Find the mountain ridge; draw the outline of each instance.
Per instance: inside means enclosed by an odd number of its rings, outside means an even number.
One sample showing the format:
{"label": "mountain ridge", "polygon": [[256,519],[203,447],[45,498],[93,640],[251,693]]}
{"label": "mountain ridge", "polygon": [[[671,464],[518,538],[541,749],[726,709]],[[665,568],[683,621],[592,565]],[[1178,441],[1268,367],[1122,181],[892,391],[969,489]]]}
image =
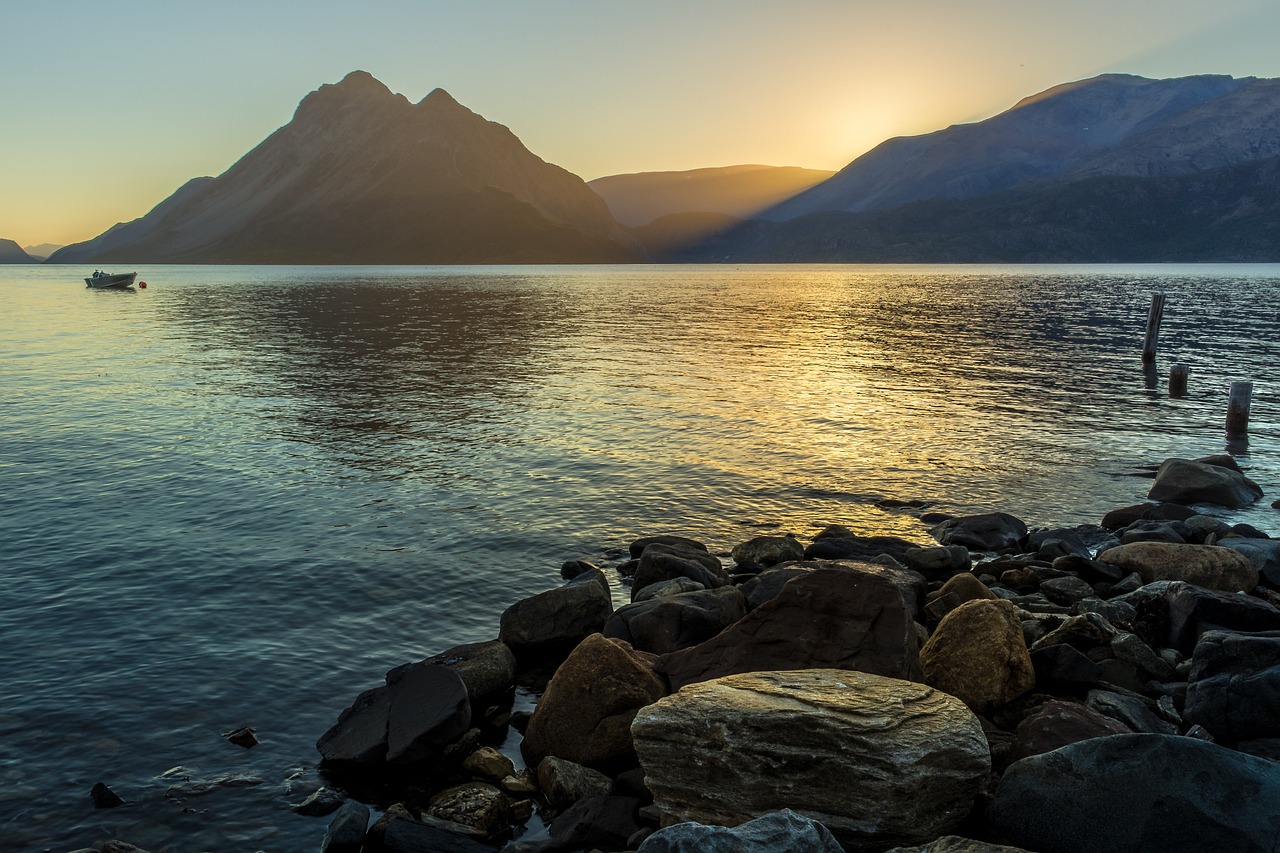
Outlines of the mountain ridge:
{"label": "mountain ridge", "polygon": [[[1260,85],[1270,88],[1276,81],[1208,75],[1158,80],[1123,74],[1107,74],[1059,85],[1023,99],[1002,113],[982,121],[950,127],[919,136],[891,138],[847,165],[829,180],[763,213],[760,218],[779,221],[822,212],[865,212],[886,209],[931,198],[970,198],[1010,189],[1046,177],[1084,177],[1090,174],[1127,174],[1114,154],[1128,141],[1145,134],[1240,90]],[[1280,98],[1266,105],[1269,112],[1280,112]],[[1202,137],[1201,146],[1216,143]],[[1183,168],[1194,171],[1190,162]]]}
{"label": "mountain ridge", "polygon": [[324,84],[301,100],[290,122],[268,136],[217,178],[194,178],[140,219],[117,225],[90,241],[61,249],[50,262],[302,263],[430,263],[620,261],[635,259],[626,234],[614,221],[603,201],[578,177],[531,154],[509,129],[468,110],[440,88],[413,105],[364,71],[354,71],[337,84]]}
{"label": "mountain ridge", "polygon": [[38,263],[39,261],[31,256],[15,241],[8,239],[0,238],[0,264],[19,264]]}

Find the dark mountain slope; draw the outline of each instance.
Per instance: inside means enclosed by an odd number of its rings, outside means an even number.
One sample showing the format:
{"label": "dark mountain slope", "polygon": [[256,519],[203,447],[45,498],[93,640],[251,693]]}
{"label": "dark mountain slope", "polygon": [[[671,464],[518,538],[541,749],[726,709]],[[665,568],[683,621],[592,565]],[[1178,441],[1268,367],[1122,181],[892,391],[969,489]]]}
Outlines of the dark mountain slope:
{"label": "dark mountain slope", "polygon": [[1280,156],[1188,175],[1151,178],[1101,176],[1068,183],[1050,182],[973,199],[919,202],[883,212],[819,214],[777,223],[755,220],[668,259],[688,261],[770,262],[1280,262]]}
{"label": "dark mountain slope", "polygon": [[1274,82],[1209,75],[1156,81],[1130,75],[1109,74],[1056,87],[1022,101],[1005,112],[981,122],[955,126],[923,136],[891,139],[854,161],[829,180],[761,215],[776,222],[822,212],[860,212],[889,209],[912,202],[936,198],[966,199],[1010,189],[1049,177],[1068,179],[1097,174],[1140,176],[1184,173],[1269,156],[1280,139],[1274,130],[1280,107],[1280,91]]}

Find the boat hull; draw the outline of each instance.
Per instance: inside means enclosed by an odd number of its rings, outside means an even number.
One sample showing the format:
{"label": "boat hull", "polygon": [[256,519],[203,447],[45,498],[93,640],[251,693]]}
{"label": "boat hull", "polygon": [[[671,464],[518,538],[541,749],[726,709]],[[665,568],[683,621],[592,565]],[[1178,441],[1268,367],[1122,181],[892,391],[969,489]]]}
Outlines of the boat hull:
{"label": "boat hull", "polygon": [[125,274],[104,275],[85,278],[86,285],[90,288],[97,289],[126,288],[132,286],[137,276],[137,272]]}

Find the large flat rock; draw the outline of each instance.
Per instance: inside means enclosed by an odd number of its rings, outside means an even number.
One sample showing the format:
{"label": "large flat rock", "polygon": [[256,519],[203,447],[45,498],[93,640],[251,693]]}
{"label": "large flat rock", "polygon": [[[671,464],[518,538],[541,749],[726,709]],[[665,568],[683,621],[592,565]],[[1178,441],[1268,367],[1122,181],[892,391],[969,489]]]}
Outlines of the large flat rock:
{"label": "large flat rock", "polygon": [[848,850],[877,850],[896,845],[924,843],[953,829],[968,813],[990,766],[990,753],[978,719],[957,698],[920,684],[859,672],[829,669],[739,674],[692,685],[641,710],[632,725],[634,744],[665,826],[683,821],[732,826],[786,807],[826,825]]}

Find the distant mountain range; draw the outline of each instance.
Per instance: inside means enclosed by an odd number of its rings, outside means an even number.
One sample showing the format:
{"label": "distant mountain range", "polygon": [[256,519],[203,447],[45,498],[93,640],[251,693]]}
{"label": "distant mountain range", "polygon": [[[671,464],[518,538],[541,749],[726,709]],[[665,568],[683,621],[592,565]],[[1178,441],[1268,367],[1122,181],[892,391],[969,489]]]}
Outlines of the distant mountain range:
{"label": "distant mountain range", "polygon": [[445,90],[437,89],[415,105],[359,70],[306,96],[292,119],[217,178],[194,178],[141,219],[118,225],[90,241],[65,247],[49,258],[53,263],[464,263],[623,262],[637,259],[628,234],[612,218],[604,202],[578,177],[531,154],[505,126],[490,122],[461,106]]}
{"label": "distant mountain range", "polygon": [[856,160],[828,180],[762,213],[753,221],[667,255],[680,260],[787,261],[1271,261],[1280,260],[1280,228],[1275,157],[1280,156],[1280,80],[1210,76],[1155,80],[1126,75],[1106,75],[1049,89],[988,120],[915,137],[891,139]]}
{"label": "distant mountain range", "polygon": [[741,219],[748,219],[832,177],[834,172],[793,167],[777,167],[758,165],[741,165],[686,171],[635,173],[598,178],[587,184],[604,199],[615,219],[621,224],[634,227],[647,225],[664,216],[691,213],[714,213]]}
{"label": "distant mountain range", "polygon": [[141,219],[119,224],[93,240],[57,250],[50,261],[84,263],[451,263],[676,261],[940,261],[1280,261],[1280,80],[1202,76],[1163,80],[1110,74],[1051,88],[992,118],[919,136],[888,140],[836,173],[758,166],[613,176],[586,183],[530,153],[508,129],[474,114],[438,89],[414,105],[362,71],[323,87],[303,99],[293,119],[219,177],[193,179]]}
{"label": "distant mountain range", "polygon": [[37,263],[38,259],[32,257],[15,241],[7,239],[0,239],[0,264],[24,264]]}

